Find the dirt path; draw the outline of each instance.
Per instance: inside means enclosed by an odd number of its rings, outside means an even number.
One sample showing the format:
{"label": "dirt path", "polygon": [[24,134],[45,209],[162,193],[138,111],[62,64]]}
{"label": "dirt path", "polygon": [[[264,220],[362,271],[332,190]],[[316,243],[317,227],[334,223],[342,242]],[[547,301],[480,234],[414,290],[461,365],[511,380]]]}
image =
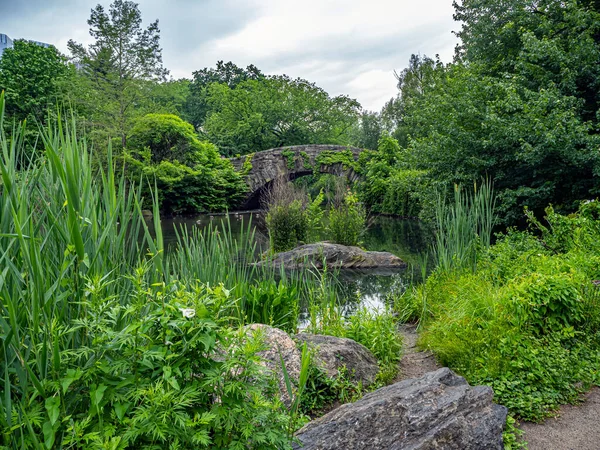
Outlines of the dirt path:
{"label": "dirt path", "polygon": [[558,417],[548,419],[541,424],[523,423],[521,427],[525,432],[523,438],[528,443],[528,450],[600,450],[600,388],[595,388],[586,394],[584,403],[576,406],[566,405],[561,408]]}
{"label": "dirt path", "polygon": [[400,331],[404,338],[403,345],[403,356],[400,365],[400,370],[395,382],[411,378],[418,378],[428,372],[434,371],[440,368],[435,359],[432,353],[428,352],[419,351],[417,347],[417,342],[418,336],[415,325],[404,324],[400,326]]}

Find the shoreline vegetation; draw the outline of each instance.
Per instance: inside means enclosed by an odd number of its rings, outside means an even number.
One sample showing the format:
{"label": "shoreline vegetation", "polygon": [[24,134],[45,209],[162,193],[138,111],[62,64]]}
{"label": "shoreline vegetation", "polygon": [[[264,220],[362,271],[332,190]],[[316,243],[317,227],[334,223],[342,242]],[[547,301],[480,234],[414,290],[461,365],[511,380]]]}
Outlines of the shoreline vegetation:
{"label": "shoreline vegetation", "polygon": [[[191,79],[173,80],[163,65],[158,20],[143,28],[140,7],[130,0],[115,0],[109,7],[95,6],[88,22],[92,38],[88,47],[69,40],[67,57],[53,47],[18,39],[0,57],[0,449],[290,449],[298,427],[335,405],[358,399],[365,391],[344,368],[334,377],[327,376],[306,347],[299,347],[302,359],[297,382],[282,365],[289,402],[282,401],[275,376],[264,367],[264,336],[247,334],[248,325],[265,324],[295,335],[304,323],[308,332],[352,339],[367,348],[378,364],[373,390],[396,380],[402,349],[401,324],[413,324],[419,332],[418,346],[473,384],[493,387],[495,401],[510,410],[504,433],[505,449],[524,448],[517,422],[542,422],[565,404],[576,404],[587,389],[600,383],[600,7],[597,1],[463,0],[454,4],[459,42],[453,62],[413,54],[406,68],[396,73],[398,92],[379,112],[364,111],[358,101],[344,95],[332,96],[310,81],[224,62],[195,71]],[[385,251],[364,233],[374,215],[413,217],[432,230],[432,242],[420,241],[420,255],[407,260],[417,282],[388,291],[381,308],[344,308],[339,295],[346,282],[339,272],[313,266],[294,271],[258,261],[303,245],[324,241]],[[270,246],[262,249],[252,222],[234,233],[230,221],[204,228],[176,226],[174,242],[166,247],[161,218],[224,213],[240,205],[248,189],[244,180],[258,151],[289,146],[321,144],[363,151],[326,151],[314,157],[314,163],[342,167],[349,179],[329,173],[310,173],[312,158],[304,152],[281,151],[288,167],[303,167],[302,176],[267,177],[261,201]],[[244,157],[238,172],[227,158]],[[383,248],[396,239],[389,227]]]}

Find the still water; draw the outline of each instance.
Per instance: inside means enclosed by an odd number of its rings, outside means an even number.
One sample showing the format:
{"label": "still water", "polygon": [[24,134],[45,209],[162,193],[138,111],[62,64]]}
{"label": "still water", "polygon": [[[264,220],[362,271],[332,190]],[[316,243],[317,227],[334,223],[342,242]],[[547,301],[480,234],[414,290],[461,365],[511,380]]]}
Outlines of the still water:
{"label": "still water", "polygon": [[[419,276],[417,271],[410,268],[418,265],[419,255],[424,253],[428,247],[430,235],[418,221],[381,216],[370,217],[368,229],[362,239],[362,248],[373,251],[388,251],[398,256],[409,264],[409,269],[387,271],[361,270],[344,270],[339,273],[339,282],[340,299],[345,306],[345,312],[350,313],[359,306],[366,306],[376,309],[383,307],[390,295],[399,294],[409,287]],[[247,229],[249,222],[254,227],[256,241],[261,252],[267,251],[269,244],[268,233],[265,226],[263,213],[258,211],[247,213],[232,213],[228,215],[201,215],[190,217],[179,217],[162,219],[163,236],[166,248],[172,247],[177,243],[176,230],[182,227],[203,229],[210,225],[221,227],[224,221],[229,220],[233,236],[242,236],[242,230]]]}

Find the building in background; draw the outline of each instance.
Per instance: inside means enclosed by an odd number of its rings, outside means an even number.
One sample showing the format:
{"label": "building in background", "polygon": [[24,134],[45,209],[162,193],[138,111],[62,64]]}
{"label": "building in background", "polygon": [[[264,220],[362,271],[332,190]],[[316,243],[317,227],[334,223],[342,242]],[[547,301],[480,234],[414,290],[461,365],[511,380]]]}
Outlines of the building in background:
{"label": "building in background", "polygon": [[13,44],[13,41],[8,36],[4,34],[0,34],[0,57],[2,56],[3,50],[7,48],[11,48]]}
{"label": "building in background", "polygon": [[[13,40],[5,34],[0,34],[0,58],[2,55],[3,51],[7,48],[12,48],[13,46]],[[29,42],[31,42],[43,47],[50,47],[50,44],[45,43],[37,41],[30,40]]]}

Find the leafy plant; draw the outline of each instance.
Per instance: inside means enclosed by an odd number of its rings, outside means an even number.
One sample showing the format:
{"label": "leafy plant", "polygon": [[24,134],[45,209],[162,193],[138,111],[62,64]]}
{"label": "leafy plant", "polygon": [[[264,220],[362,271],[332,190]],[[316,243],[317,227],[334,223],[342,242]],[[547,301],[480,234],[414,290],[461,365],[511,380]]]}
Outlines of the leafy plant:
{"label": "leafy plant", "polygon": [[330,239],[336,243],[344,245],[356,246],[360,243],[360,239],[366,229],[366,213],[363,206],[359,202],[357,197],[351,192],[347,192],[339,202],[329,212],[329,217],[328,232]]}

